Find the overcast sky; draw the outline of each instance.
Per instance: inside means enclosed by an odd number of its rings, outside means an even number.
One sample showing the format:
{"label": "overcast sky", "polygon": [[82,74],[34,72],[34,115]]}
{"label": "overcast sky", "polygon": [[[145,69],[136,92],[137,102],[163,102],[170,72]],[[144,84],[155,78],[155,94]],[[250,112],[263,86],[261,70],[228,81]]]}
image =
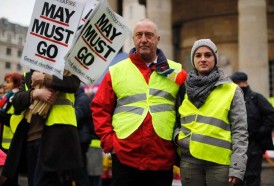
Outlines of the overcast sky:
{"label": "overcast sky", "polygon": [[0,0],[0,18],[6,17],[9,21],[10,22],[19,24],[23,26],[29,26],[34,5],[35,1],[36,0]]}

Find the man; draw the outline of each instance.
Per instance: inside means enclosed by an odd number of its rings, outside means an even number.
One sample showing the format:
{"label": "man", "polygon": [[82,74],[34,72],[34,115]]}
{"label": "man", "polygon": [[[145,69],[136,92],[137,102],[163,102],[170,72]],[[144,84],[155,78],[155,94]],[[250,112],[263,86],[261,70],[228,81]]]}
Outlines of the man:
{"label": "man", "polygon": [[[151,21],[146,19],[137,22],[133,34],[133,40],[135,47],[131,51],[128,58],[111,67],[109,71],[105,76],[92,102],[91,109],[94,122],[95,130],[101,141],[101,146],[105,153],[112,153],[112,186],[149,186],[153,185],[162,186],[172,186],[173,173],[172,170],[176,157],[176,148],[172,142],[172,135],[175,122],[175,115],[174,104],[178,88],[178,84],[182,83],[186,77],[186,72],[181,69],[181,65],[172,61],[166,59],[162,51],[156,47],[160,41],[160,37],[157,33],[157,26]],[[173,73],[178,71],[177,77],[181,76],[181,82],[177,82],[178,78],[172,78],[169,73]]]}
{"label": "man", "polygon": [[272,141],[272,131],[274,123],[274,110],[272,106],[266,98],[262,95],[256,92],[252,91],[248,83],[248,77],[246,73],[242,72],[235,72],[231,77],[232,81],[238,85],[242,90],[244,94],[245,103],[247,112],[247,116],[249,137],[249,141],[247,153],[248,159],[247,164],[246,171],[243,182],[236,185],[239,186],[261,186],[261,175],[263,155],[266,150],[272,150],[274,149]]}

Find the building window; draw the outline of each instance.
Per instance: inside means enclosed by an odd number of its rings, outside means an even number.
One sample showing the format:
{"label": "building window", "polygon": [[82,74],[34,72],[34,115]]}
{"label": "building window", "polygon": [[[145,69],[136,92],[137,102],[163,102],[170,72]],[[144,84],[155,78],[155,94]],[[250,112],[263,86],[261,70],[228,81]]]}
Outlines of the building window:
{"label": "building window", "polygon": [[12,36],[13,35],[9,34],[7,36],[7,42],[11,43],[12,41]]}
{"label": "building window", "polygon": [[22,52],[21,50],[18,50],[17,55],[20,59],[21,58]]}
{"label": "building window", "polygon": [[5,69],[11,69],[11,63],[9,62],[5,62]]}
{"label": "building window", "polygon": [[19,45],[23,45],[23,38],[21,37],[19,37]]}
{"label": "building window", "polygon": [[11,48],[7,48],[6,51],[6,55],[10,56],[11,54]]}
{"label": "building window", "polygon": [[17,64],[17,71],[21,71],[22,70],[22,66],[19,64]]}

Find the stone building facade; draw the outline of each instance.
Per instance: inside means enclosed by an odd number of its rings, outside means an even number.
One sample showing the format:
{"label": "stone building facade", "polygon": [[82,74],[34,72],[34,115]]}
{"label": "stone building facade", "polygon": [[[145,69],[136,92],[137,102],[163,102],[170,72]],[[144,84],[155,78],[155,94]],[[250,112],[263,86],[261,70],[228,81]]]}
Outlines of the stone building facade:
{"label": "stone building facade", "polygon": [[[128,26],[132,29],[135,22],[140,19],[147,17],[156,22],[159,28],[159,34],[161,38],[159,47],[163,49],[167,57],[179,61],[188,72],[192,69],[190,62],[190,50],[195,40],[203,38],[210,38],[215,42],[218,48],[220,57],[219,65],[224,69],[227,75],[231,75],[234,71],[245,71],[249,76],[249,82],[252,88],[261,93],[267,97],[274,96],[274,0],[190,0],[108,0],[111,7],[118,13],[124,17]],[[10,23],[9,26],[5,26],[3,18],[0,22],[0,79],[5,73],[10,62],[9,71],[17,70],[19,67],[18,63],[20,59],[19,55],[22,50],[22,38],[28,29]],[[128,52],[133,45],[130,37],[123,48],[124,52]]]}
{"label": "stone building facade", "polygon": [[[260,92],[267,97],[274,96],[274,0],[205,0],[165,0],[161,1],[157,0],[109,0],[109,4],[128,21],[128,26],[132,28],[135,21],[144,17],[150,18],[158,24],[161,38],[160,47],[164,50],[168,57],[174,59],[182,64],[187,71],[192,69],[190,61],[190,52],[192,45],[197,39],[206,38],[212,39],[216,44],[218,48],[220,56],[219,64],[225,71],[229,75],[236,71],[245,71],[249,76],[249,83],[253,89]],[[132,42],[124,48],[126,53],[132,45]]]}
{"label": "stone building facade", "polygon": [[22,73],[23,70],[20,64],[20,60],[22,53],[25,40],[28,28],[26,27],[21,26],[17,24],[10,23],[7,19],[3,18],[0,18],[0,83],[2,83],[6,74],[6,73],[13,72],[17,72]]}

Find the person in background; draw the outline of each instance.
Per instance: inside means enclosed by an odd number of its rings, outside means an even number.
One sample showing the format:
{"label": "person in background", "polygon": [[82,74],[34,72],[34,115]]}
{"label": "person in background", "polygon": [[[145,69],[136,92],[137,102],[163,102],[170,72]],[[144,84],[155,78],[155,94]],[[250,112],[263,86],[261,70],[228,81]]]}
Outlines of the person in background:
{"label": "person in background", "polygon": [[[86,152],[87,160],[87,168],[89,180],[89,186],[99,186],[103,185],[102,175],[103,173],[103,152],[101,147],[100,146],[100,141],[94,130],[94,126],[93,122],[92,117],[90,117],[91,121],[91,127],[92,127],[91,131],[92,137],[89,146],[87,154]],[[98,89],[98,85],[94,85],[91,87],[86,89],[86,94],[89,95],[91,100],[93,99]]]}
{"label": "person in background", "polygon": [[[5,93],[2,97],[0,101],[0,113],[1,133],[1,148],[5,154],[7,154],[12,140],[14,131],[13,132],[10,125],[10,121],[11,117],[14,113],[14,109],[12,105],[12,100],[15,94],[19,91],[19,87],[21,83],[22,79],[22,75],[16,72],[12,73],[9,73],[5,75],[4,79],[3,88]],[[5,183],[2,185],[9,186],[17,186],[18,184],[18,174],[16,174],[13,178],[5,180]]]}
{"label": "person in background", "polygon": [[248,142],[249,140],[247,154],[248,158],[245,176],[243,181],[235,185],[237,186],[261,186],[261,176],[263,155],[266,150],[274,150],[272,139],[272,131],[274,127],[274,109],[267,99],[261,94],[252,90],[248,83],[248,75],[244,72],[235,72],[231,77],[232,81],[238,85],[242,90],[244,94],[245,105],[246,107],[247,113],[248,131],[249,135]]}
{"label": "person in background", "polygon": [[77,131],[77,125],[74,104],[74,94],[78,89],[80,82],[79,78],[75,75],[71,75],[68,71],[64,71],[64,75],[62,79],[55,76],[32,70],[24,74],[23,80],[18,91],[13,98],[13,105],[16,113],[20,114],[25,111],[25,118],[22,119],[15,132],[2,174],[7,177],[12,177],[17,170],[22,156],[26,150],[28,181],[29,186],[43,186],[72,184],[72,181],[67,179],[71,177],[72,170],[83,166],[79,138]]}
{"label": "person in background", "polygon": [[74,175],[76,179],[76,185],[79,186],[86,186],[90,185],[87,170],[87,158],[86,154],[88,150],[90,142],[92,138],[93,125],[92,122],[91,112],[90,110],[91,98],[85,93],[84,86],[81,85],[78,90],[75,94],[75,102],[74,106],[76,115],[77,123],[77,127],[80,141],[81,151],[83,162],[83,167],[74,171]]}
{"label": "person in background", "polygon": [[[101,146],[105,153],[111,153],[112,161],[112,186],[171,186],[173,178],[173,167],[176,157],[176,147],[172,141],[172,136],[175,123],[175,99],[178,91],[179,85],[183,83],[187,73],[183,70],[180,64],[167,59],[162,51],[157,46],[160,40],[156,24],[150,20],[146,19],[137,22],[134,28],[133,35],[133,40],[135,47],[130,52],[128,58],[110,67],[109,71],[104,77],[92,102],[91,107],[95,130],[101,141]],[[168,76],[174,72],[178,77],[172,78]]]}
{"label": "person in background", "polygon": [[191,62],[193,66],[193,70],[189,73],[184,85],[180,87],[176,103],[176,108],[178,108],[177,119],[177,126],[174,132],[174,141],[178,144],[181,154],[180,168],[181,180],[183,186],[229,186],[243,179],[245,171],[247,158],[246,154],[248,142],[246,111],[243,94],[240,88],[231,81],[218,66],[218,51],[216,45],[209,39],[201,39],[194,42],[191,52]]}

